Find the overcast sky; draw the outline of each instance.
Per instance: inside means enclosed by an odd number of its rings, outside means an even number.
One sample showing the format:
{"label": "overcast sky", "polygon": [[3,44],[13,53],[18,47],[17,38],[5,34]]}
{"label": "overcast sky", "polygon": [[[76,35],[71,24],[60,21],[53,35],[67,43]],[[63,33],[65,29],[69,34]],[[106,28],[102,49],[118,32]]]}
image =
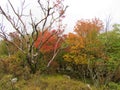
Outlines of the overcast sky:
{"label": "overcast sky", "polygon": [[67,29],[71,29],[69,30],[71,31],[77,21],[77,20],[84,19],[90,19],[95,18],[95,17],[100,19],[104,21],[110,16],[111,20],[111,23],[120,23],[120,0],[65,0],[65,4],[69,5],[69,7],[66,13],[66,20],[65,20],[68,25]]}
{"label": "overcast sky", "polygon": [[[110,16],[112,21],[110,22],[115,23],[120,23],[120,0],[64,0],[65,5],[68,5],[69,7],[66,12],[66,17],[64,21],[65,24],[66,22],[67,26],[67,32],[72,31],[74,26],[77,21],[77,20],[84,19],[90,19],[95,18],[95,17],[100,19],[104,21]],[[0,5],[4,6],[6,5],[6,1],[8,0],[0,0]],[[20,0],[11,0],[14,5],[18,5],[18,4]],[[31,4],[34,5],[33,2],[34,1],[36,0],[26,0],[33,3]]]}

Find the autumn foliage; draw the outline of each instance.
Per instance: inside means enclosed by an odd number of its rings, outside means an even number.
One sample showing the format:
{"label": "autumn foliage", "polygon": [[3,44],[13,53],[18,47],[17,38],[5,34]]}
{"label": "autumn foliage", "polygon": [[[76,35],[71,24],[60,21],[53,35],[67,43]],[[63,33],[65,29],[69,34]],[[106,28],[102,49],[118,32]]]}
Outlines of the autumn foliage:
{"label": "autumn foliage", "polygon": [[85,37],[86,36],[90,34],[91,33],[96,31],[98,33],[99,32],[101,32],[99,31],[103,29],[103,25],[102,21],[98,20],[100,19],[94,18],[96,19],[88,20],[78,20],[78,22],[76,23],[74,31],[81,36]]}
{"label": "autumn foliage", "polygon": [[41,43],[42,47],[40,49],[42,53],[45,53],[52,52],[57,49],[60,48],[62,40],[62,36],[60,36],[62,33],[62,31],[58,31],[54,30],[50,31],[46,30],[46,32],[44,32],[44,34],[40,32],[38,37],[35,43],[35,47],[38,48],[38,47]]}
{"label": "autumn foliage", "polygon": [[102,50],[102,46],[98,38],[97,37],[102,29],[103,27],[103,26],[102,22],[98,19],[94,18],[96,19],[88,20],[79,20],[76,24],[74,30],[75,33],[73,34],[74,33],[69,33],[68,37],[66,41],[68,43],[69,47],[69,51],[65,56],[64,54],[64,59],[69,62],[72,62],[76,64],[86,64],[88,63],[88,59],[94,59],[96,57],[101,57],[102,52],[101,54],[100,51]]}

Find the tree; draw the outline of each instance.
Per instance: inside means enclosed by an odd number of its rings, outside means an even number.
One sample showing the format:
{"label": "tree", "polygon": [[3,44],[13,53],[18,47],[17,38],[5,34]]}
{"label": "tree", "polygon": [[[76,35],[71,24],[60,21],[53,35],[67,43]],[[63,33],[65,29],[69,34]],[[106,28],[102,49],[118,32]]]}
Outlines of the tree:
{"label": "tree", "polygon": [[[8,0],[9,8],[6,12],[1,5],[0,8],[0,13],[9,23],[13,28],[14,32],[15,32],[13,38],[14,36],[14,40],[12,40],[11,35],[6,32],[4,27],[3,22],[1,22],[0,35],[0,37],[6,41],[8,43],[9,43],[15,47],[19,50],[24,54],[26,55],[26,58],[28,66],[31,70],[31,73],[35,73],[36,72],[38,67],[37,62],[38,64],[38,59],[41,55],[42,46],[54,35],[57,33],[55,32],[54,32],[46,39],[48,40],[43,41],[44,36],[46,31],[49,30],[55,29],[59,31],[60,30],[64,30],[62,23],[62,18],[63,20],[64,16],[67,6],[65,7],[63,4],[63,0],[44,0],[46,1],[37,0],[37,5],[39,5],[39,7],[37,7],[39,12],[38,12],[36,13],[38,16],[38,13],[42,16],[39,19],[39,17],[37,18],[32,11],[32,9],[30,8],[26,16],[25,10],[26,6],[25,5],[25,0],[22,2],[19,10],[16,10],[16,9],[13,4],[12,4],[10,0]],[[39,36],[39,32],[41,32],[41,39],[39,42],[39,44],[36,49],[35,42],[38,40]],[[55,50],[54,53],[53,58],[47,63],[50,64],[53,60],[56,55],[57,55],[58,51],[59,50]],[[57,43],[59,42],[61,37],[58,38],[56,42]],[[15,41],[19,41],[19,45],[17,42]],[[10,12],[7,12],[8,11]],[[58,26],[55,26],[56,25]],[[12,34],[13,36],[13,33]]]}
{"label": "tree", "polygon": [[104,44],[105,48],[105,50],[104,50],[107,55],[109,59],[106,63],[107,67],[106,68],[108,73],[106,73],[107,75],[106,80],[107,78],[107,82],[105,83],[109,83],[112,79],[115,81],[119,80],[120,78],[119,76],[118,76],[120,72],[119,73],[120,69],[119,71],[120,63],[120,59],[119,61],[120,55],[120,24],[115,24],[114,23],[113,28],[111,31],[107,31],[107,33],[105,32],[100,35],[101,40]]}
{"label": "tree", "polygon": [[67,41],[66,39],[67,44],[68,42],[69,48],[70,51],[64,56],[65,60],[69,61],[70,62],[74,62],[76,64],[87,64],[88,62],[88,58],[90,58],[91,59],[101,57],[99,56],[103,54],[99,51],[103,50],[100,48],[102,46],[100,41],[98,40],[98,36],[100,31],[103,27],[102,22],[98,19],[94,19],[92,20],[79,20],[76,25],[74,30],[75,32],[75,34],[70,33],[68,36]]}
{"label": "tree", "polygon": [[[41,52],[44,53],[50,53],[54,51],[54,50],[59,48],[61,43],[60,42],[56,43],[58,40],[59,39],[62,39],[62,36],[63,35],[61,35],[63,31],[58,31],[54,30],[50,31],[47,30],[44,34],[43,38],[42,39],[43,42],[47,41],[41,48]],[[38,37],[35,43],[36,48],[38,48],[39,44],[41,40],[42,33],[40,32]],[[52,33],[57,33],[55,34]],[[59,40],[61,41],[63,40]],[[60,38],[60,37],[61,37],[61,38]]]}
{"label": "tree", "polygon": [[[45,32],[43,37],[42,38],[42,42],[47,42],[43,44],[40,50],[40,52],[41,52],[43,56],[45,61],[48,62],[49,62],[47,65],[48,68],[50,64],[56,56],[59,51],[60,51],[62,43],[64,39],[64,35],[62,35],[63,31],[59,30],[59,31],[54,30],[50,31],[46,30],[46,32]],[[35,43],[35,47],[38,48],[39,48],[39,44],[41,40],[41,37],[42,33],[40,32],[38,37]],[[49,61],[47,60],[50,60],[51,59],[50,63]],[[57,34],[52,34],[55,33]]]}
{"label": "tree", "polygon": [[101,67],[99,66],[105,63],[103,62],[107,60],[104,50],[104,43],[99,39],[100,33],[100,32],[103,28],[103,25],[101,20],[94,18],[96,19],[88,20],[79,20],[75,26],[74,30],[75,32],[74,34],[72,33],[69,34],[67,39],[66,41],[68,45],[69,49],[69,50],[64,56],[65,61],[72,63],[72,67],[74,72],[79,75],[76,76],[80,76],[84,81],[86,76],[91,78],[94,84],[98,84],[97,83],[100,78],[101,73],[100,72],[101,69],[98,69]]}

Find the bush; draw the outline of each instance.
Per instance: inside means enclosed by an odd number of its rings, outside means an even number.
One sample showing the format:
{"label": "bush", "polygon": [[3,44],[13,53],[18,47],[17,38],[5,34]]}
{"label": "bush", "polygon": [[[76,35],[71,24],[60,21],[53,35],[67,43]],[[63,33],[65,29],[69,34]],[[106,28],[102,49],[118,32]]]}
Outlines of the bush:
{"label": "bush", "polygon": [[11,75],[5,75],[1,78],[3,79],[0,79],[0,90],[18,90],[18,89],[15,85],[15,83],[12,83],[11,80],[13,76]]}
{"label": "bush", "polygon": [[112,90],[120,90],[120,85],[116,83],[112,82],[110,82],[109,85],[109,89]]}
{"label": "bush", "polygon": [[23,69],[21,60],[13,55],[12,56],[8,56],[1,59],[0,60],[0,71],[3,73],[7,74],[11,74],[15,76],[19,76],[23,73]]}
{"label": "bush", "polygon": [[8,52],[7,47],[5,41],[0,41],[0,57],[2,57],[8,55]]}

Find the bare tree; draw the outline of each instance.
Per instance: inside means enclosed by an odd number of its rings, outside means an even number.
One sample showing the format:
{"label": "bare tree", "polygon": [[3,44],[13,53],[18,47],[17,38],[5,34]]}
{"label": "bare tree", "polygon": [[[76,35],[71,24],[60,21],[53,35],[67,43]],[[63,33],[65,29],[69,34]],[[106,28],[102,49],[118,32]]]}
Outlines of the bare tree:
{"label": "bare tree", "polygon": [[[41,47],[54,35],[57,34],[62,27],[60,24],[60,23],[64,16],[64,14],[66,10],[67,6],[65,7],[63,4],[62,0],[44,0],[44,3],[43,0],[37,0],[36,3],[37,3],[39,7],[37,7],[40,12],[36,14],[41,16],[40,18],[36,18],[37,16],[36,17],[34,16],[32,11],[30,7],[29,12],[26,16],[25,9],[26,9],[25,2],[27,0],[22,1],[21,6],[19,10],[16,10],[16,9],[13,4],[12,4],[10,0],[8,0],[9,9],[7,9],[7,11],[4,10],[2,6],[0,6],[0,13],[8,22],[13,28],[15,32],[16,37],[20,37],[19,38],[15,38],[19,40],[20,44],[16,44],[18,43],[12,41],[9,37],[10,37],[10,34],[7,33],[3,27],[2,23],[1,25],[0,32],[0,37],[6,41],[6,42],[10,43],[24,54],[26,55],[26,57],[27,63],[31,71],[31,73],[35,73],[37,69],[38,58],[39,58],[41,52],[40,51]],[[44,33],[48,30],[52,30],[53,26],[57,23],[59,23],[57,27],[56,25],[58,31],[55,32],[51,35],[43,42],[42,38],[44,37]],[[37,49],[35,46],[35,43],[38,38],[39,34],[40,31],[42,33],[41,38],[41,40]],[[47,66],[49,67],[50,64],[53,60],[59,51],[59,49],[57,50],[55,49],[52,59],[49,61]],[[57,45],[60,40],[61,37],[58,37],[58,41],[56,43]],[[10,14],[11,13],[13,14]],[[29,21],[26,21],[27,20]]]}

